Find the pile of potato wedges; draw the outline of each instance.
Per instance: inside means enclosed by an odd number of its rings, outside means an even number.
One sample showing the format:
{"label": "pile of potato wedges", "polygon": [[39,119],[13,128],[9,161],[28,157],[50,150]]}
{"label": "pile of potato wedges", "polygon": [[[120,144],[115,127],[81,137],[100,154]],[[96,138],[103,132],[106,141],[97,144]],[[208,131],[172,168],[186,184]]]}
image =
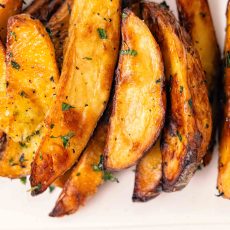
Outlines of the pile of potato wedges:
{"label": "pile of potato wedges", "polygon": [[156,3],[152,1],[124,0],[103,1],[99,0],[35,0],[28,6],[23,6],[23,0],[0,0],[0,176],[26,181],[26,176],[30,175],[31,195],[39,195],[52,185],[61,187],[62,191],[50,216],[57,217],[73,213],[86,203],[87,199],[93,196],[104,182],[120,182],[113,173],[136,165],[133,201],[147,201],[165,192],[174,192],[184,188],[198,169],[210,163],[218,135],[219,143],[218,189],[221,197],[230,198],[230,30],[230,1],[227,7],[227,25],[224,57],[222,61],[210,10],[207,0],[176,0],[179,16],[179,20],[174,16],[166,2]]}

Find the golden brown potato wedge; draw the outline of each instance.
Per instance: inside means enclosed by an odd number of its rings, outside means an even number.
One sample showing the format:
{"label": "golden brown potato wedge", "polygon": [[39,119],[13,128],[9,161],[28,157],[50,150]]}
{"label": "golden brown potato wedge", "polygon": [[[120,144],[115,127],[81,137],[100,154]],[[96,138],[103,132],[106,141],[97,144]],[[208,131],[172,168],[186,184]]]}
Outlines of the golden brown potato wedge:
{"label": "golden brown potato wedge", "polygon": [[220,136],[219,147],[219,157],[218,178],[218,182],[217,186],[220,194],[225,198],[226,198],[230,199],[230,1],[228,2],[227,11],[227,24],[225,44],[224,55],[225,55],[224,88],[225,99],[224,102],[224,110],[222,116],[222,124]]}
{"label": "golden brown potato wedge", "polygon": [[135,173],[135,185],[132,199],[134,200],[132,201],[140,201],[144,202],[154,198],[159,195],[162,190],[161,182],[162,180],[162,156],[160,148],[160,141],[159,139],[156,143],[146,154],[140,161],[137,165]]}
{"label": "golden brown potato wedge", "polygon": [[62,68],[63,60],[63,54],[64,44],[66,39],[68,35],[69,22],[70,18],[70,14],[72,6],[73,0],[66,0],[63,4],[58,10],[50,19],[46,26],[48,30],[49,31],[50,31],[51,38],[53,42],[55,49],[56,55],[56,59],[58,63],[60,69]]}
{"label": "golden brown potato wedge", "polygon": [[[8,34],[6,67],[7,77],[7,85],[5,74],[0,75],[0,115],[0,120],[1,126],[8,136],[2,136],[1,140],[4,140],[4,144],[1,149],[0,166],[0,176],[6,176],[11,178],[15,178],[29,174],[30,170],[30,166],[34,153],[38,147],[44,132],[44,126],[43,121],[50,106],[55,97],[55,90],[59,76],[55,59],[54,49],[51,41],[45,29],[39,21],[31,19],[29,15],[18,15],[10,18],[8,25]],[[1,63],[5,60],[3,57]]]}
{"label": "golden brown potato wedge", "polygon": [[79,161],[76,166],[72,170],[69,178],[65,184],[62,192],[57,201],[54,209],[49,215],[55,217],[71,214],[77,211],[79,207],[85,204],[86,200],[97,192],[97,188],[104,182],[103,173],[105,173],[101,167],[103,163],[101,160],[102,153],[105,146],[106,137],[107,131],[107,124],[100,123],[97,128],[94,135],[89,142]]}
{"label": "golden brown potato wedge", "polygon": [[[124,10],[122,24],[122,44],[116,78],[115,97],[114,97],[112,114],[110,118],[109,130],[107,140],[105,151],[105,168],[109,170],[120,170],[134,165],[153,144],[156,140],[163,126],[165,112],[164,77],[163,63],[159,47],[155,41],[151,33],[145,24],[129,10]],[[142,47],[144,43],[146,47]]]}
{"label": "golden brown potato wedge", "polygon": [[[52,108],[47,120],[48,126],[52,125],[53,129],[49,129],[37,152],[32,166],[31,181],[31,186],[37,188],[32,191],[33,195],[43,192],[58,177],[67,171],[77,160],[87,144],[93,132],[100,117],[104,111],[109,97],[115,66],[117,61],[120,33],[120,12],[121,4],[120,0],[107,1],[93,0],[76,0],[73,5],[70,23],[69,36],[63,66],[56,103]],[[41,153],[43,158],[38,157]]]}
{"label": "golden brown potato wedge", "polygon": [[23,12],[27,14],[29,14],[35,18],[38,19],[45,24],[46,24],[52,15],[57,11],[59,7],[63,4],[64,0],[34,0],[29,6],[25,8]]}
{"label": "golden brown potato wedge", "polygon": [[23,1],[21,0],[0,0],[0,38],[4,43],[6,39],[7,27],[7,23],[9,18],[14,15],[20,13],[22,6]]}
{"label": "golden brown potato wedge", "polygon": [[[214,130],[213,128],[212,139],[207,154],[206,159],[204,163],[210,161],[214,145],[215,145],[217,110],[218,112],[217,103],[217,92],[221,77],[220,71],[221,67],[221,57],[213,23],[211,14],[207,0],[197,0],[193,1],[187,0],[177,0],[177,4],[178,8],[180,21],[181,23],[189,33],[191,36],[195,47],[199,53],[203,67],[205,71],[206,79],[208,88],[209,96],[210,101],[212,105],[213,122]],[[199,159],[201,161],[203,160]]]}
{"label": "golden brown potato wedge", "polygon": [[197,52],[194,48],[191,40],[189,36],[176,20],[173,14],[166,8],[154,3],[143,3],[143,17],[146,23],[148,24],[160,45],[163,55],[167,79],[167,83],[169,87],[169,108],[166,123],[163,134],[162,141],[163,173],[163,189],[166,191],[173,191],[182,189],[189,181],[196,170],[199,158],[203,156],[206,151],[209,144],[212,130],[212,123],[211,110],[208,98],[208,94],[205,82],[204,72]]}

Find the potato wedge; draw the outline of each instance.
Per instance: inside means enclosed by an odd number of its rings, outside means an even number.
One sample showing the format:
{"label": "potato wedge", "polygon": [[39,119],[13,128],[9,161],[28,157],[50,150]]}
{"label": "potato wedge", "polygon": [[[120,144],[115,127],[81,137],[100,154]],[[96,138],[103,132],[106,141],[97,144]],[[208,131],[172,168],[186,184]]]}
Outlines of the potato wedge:
{"label": "potato wedge", "polygon": [[224,110],[222,116],[222,125],[220,133],[219,150],[219,155],[218,178],[217,187],[218,189],[220,194],[225,198],[230,199],[230,1],[228,1],[227,10],[227,22],[226,35],[224,53],[225,57],[224,86],[224,92],[225,96],[224,105]]}
{"label": "potato wedge", "polygon": [[20,13],[22,6],[23,1],[21,0],[0,0],[0,39],[4,42],[6,41],[7,25],[8,19],[12,16],[16,14]]}
{"label": "potato wedge", "polygon": [[208,94],[205,82],[204,72],[197,52],[193,47],[192,41],[184,29],[179,25],[174,16],[170,11],[161,5],[153,3],[143,3],[143,17],[146,23],[148,24],[160,45],[163,55],[165,66],[167,83],[169,88],[169,108],[162,139],[163,176],[163,189],[166,191],[175,191],[184,188],[189,181],[196,170],[198,163],[198,157],[203,155],[206,151],[210,141],[212,129],[212,123],[211,110],[208,98]]}
{"label": "potato wedge", "polygon": [[[201,60],[202,65],[205,71],[206,78],[208,89],[209,95],[209,99],[211,103],[212,107],[213,121],[213,127],[212,140],[209,146],[205,162],[203,163],[210,161],[212,154],[213,148],[215,144],[216,128],[218,106],[217,97],[217,92],[221,77],[221,58],[220,51],[217,40],[213,23],[211,14],[207,0],[198,0],[194,1],[186,0],[177,0],[177,4],[178,8],[180,21],[181,23],[189,33],[191,36],[195,47],[199,53]],[[201,161],[203,159],[198,159]]]}
{"label": "potato wedge", "polygon": [[55,48],[56,55],[56,59],[58,63],[59,69],[63,68],[62,67],[64,53],[63,55],[64,44],[66,39],[68,35],[68,31],[70,18],[70,14],[72,6],[73,0],[66,0],[56,13],[52,16],[46,26],[51,33],[51,38]]}
{"label": "potato wedge", "polygon": [[79,161],[76,166],[72,170],[69,178],[65,184],[62,192],[59,197],[53,210],[49,216],[58,217],[76,212],[79,208],[81,206],[85,204],[86,200],[97,192],[97,188],[103,183],[103,170],[97,167],[103,164],[100,159],[102,153],[105,146],[107,130],[107,124],[100,123],[97,128],[94,135],[89,142]]}
{"label": "potato wedge", "polygon": [[135,173],[135,183],[133,195],[132,200],[135,201],[139,201],[144,202],[154,198],[159,195],[162,190],[162,183],[161,185],[162,177],[162,156],[160,148],[160,141],[159,139],[156,143],[146,154],[140,161],[137,165]]}
{"label": "potato wedge", "polygon": [[[160,50],[151,33],[145,24],[129,10],[124,10],[122,24],[122,45],[116,77],[116,86],[112,114],[110,118],[109,130],[104,154],[105,162],[104,160],[105,168],[109,170],[120,170],[134,165],[153,144],[156,140],[163,126],[165,113],[164,82],[164,74],[163,63]],[[147,47],[142,47],[144,43]]]}
{"label": "potato wedge", "polygon": [[35,18],[40,20],[42,23],[46,24],[49,20],[52,15],[56,12],[63,3],[63,0],[34,0],[29,6],[24,9],[23,13],[29,14]]}
{"label": "potato wedge", "polygon": [[[46,114],[49,109],[50,105],[55,98],[55,90],[59,77],[57,66],[55,60],[54,48],[48,34],[45,29],[39,21],[32,19],[27,15],[18,15],[10,18],[8,25],[8,34],[6,67],[7,77],[7,85],[5,74],[0,75],[0,122],[8,136],[1,136],[1,140],[4,140],[4,144],[1,148],[0,167],[0,176],[4,176],[12,178],[17,178],[29,174],[33,155],[38,147],[44,133],[45,128],[43,122]],[[5,58],[3,57],[0,62],[5,65]]]}
{"label": "potato wedge", "polygon": [[[48,126],[53,125],[53,129],[49,129],[37,152],[32,166],[31,181],[31,186],[37,188],[32,191],[33,196],[42,192],[61,175],[65,173],[77,160],[87,144],[94,130],[99,119],[104,111],[109,98],[114,71],[117,60],[120,34],[120,12],[121,4],[120,0],[107,1],[93,0],[76,0],[73,5],[70,23],[69,36],[56,103],[52,108],[47,120]],[[42,153],[43,159],[38,156]]]}

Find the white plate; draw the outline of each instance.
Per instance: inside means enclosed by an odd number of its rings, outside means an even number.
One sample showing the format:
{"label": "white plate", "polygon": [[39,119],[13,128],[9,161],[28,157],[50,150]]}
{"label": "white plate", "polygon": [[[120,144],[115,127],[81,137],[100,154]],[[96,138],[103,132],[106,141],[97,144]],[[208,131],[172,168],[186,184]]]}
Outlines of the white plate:
{"label": "white plate", "polygon": [[[230,201],[216,197],[217,192],[216,188],[217,168],[217,150],[216,155],[209,166],[195,175],[189,184],[183,191],[174,193],[160,195],[159,197],[146,203],[133,203],[131,199],[134,181],[134,172],[130,169],[123,172],[118,175],[120,183],[108,183],[102,187],[96,196],[88,202],[86,206],[82,208],[74,215],[62,218],[51,218],[47,216],[51,210],[60,191],[57,189],[51,194],[48,192],[35,198],[25,191],[29,188],[21,184],[18,180],[0,179],[0,229],[4,230],[9,229],[25,230],[38,229],[53,229],[57,230],[78,229],[142,229],[168,229],[172,230],[187,229],[209,229],[230,229]],[[219,43],[223,49],[224,38],[225,34],[225,13],[227,0],[209,0],[214,20]],[[176,9],[174,0],[168,0],[170,7],[174,10]]]}

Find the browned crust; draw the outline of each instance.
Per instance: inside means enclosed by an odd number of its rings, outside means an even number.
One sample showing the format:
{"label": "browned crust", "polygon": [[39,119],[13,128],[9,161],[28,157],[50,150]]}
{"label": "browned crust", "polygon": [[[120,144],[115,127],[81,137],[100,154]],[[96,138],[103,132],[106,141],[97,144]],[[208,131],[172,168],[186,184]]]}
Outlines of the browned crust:
{"label": "browned crust", "polygon": [[[171,104],[171,100],[169,100],[170,105],[168,111],[167,120],[162,139],[163,169],[163,187],[164,191],[173,191],[180,190],[185,187],[195,172],[197,167],[198,154],[200,154],[200,148],[202,145],[202,150],[207,147],[205,141],[209,142],[208,137],[203,140],[200,129],[201,117],[200,111],[193,107],[193,115],[189,115],[188,112],[181,110],[183,106],[179,101],[179,105]],[[199,56],[193,47],[191,39],[189,36],[176,20],[174,16],[170,11],[155,3],[144,3],[143,17],[153,32],[161,46],[163,46],[164,37],[161,26],[168,26],[172,32],[172,36],[176,36],[181,43],[184,52],[188,54],[194,59],[187,63],[188,67],[194,67],[199,79],[193,79],[193,75],[188,74],[188,80],[184,79],[187,85],[187,92],[190,92],[192,99],[196,99],[197,103],[200,100],[195,89],[193,89],[192,84],[194,84],[202,88],[203,93],[202,97],[205,96],[205,109],[209,110],[209,104],[206,100],[207,94],[206,87],[204,87],[203,71],[199,60]],[[173,179],[169,179],[165,172],[168,166],[169,157],[175,159],[174,153],[180,156],[179,161],[179,167],[173,177]],[[171,85],[170,98],[177,97],[179,99],[180,95],[176,96],[176,91],[179,87],[180,82],[173,81],[174,77],[173,75]],[[182,131],[184,136],[182,141],[180,136],[176,139],[175,139],[178,134],[178,129]],[[182,146],[180,152],[177,145]],[[171,110],[174,106],[174,113],[173,115]],[[183,121],[183,117],[189,120]],[[185,138],[187,142],[183,142]],[[175,110],[176,107],[179,110]],[[209,115],[207,119],[210,119]]]}
{"label": "browned crust", "polygon": [[39,19],[41,22],[46,23],[47,23],[50,18],[58,9],[63,3],[64,0],[34,0],[29,6],[25,8],[23,12],[29,14],[33,17]]}
{"label": "browned crust", "polygon": [[[210,62],[212,62],[216,69],[210,74],[209,68],[205,64],[206,60],[202,60],[203,57],[201,52],[200,58],[206,74],[206,79],[208,83],[209,99],[212,106],[213,124],[213,130],[211,140],[206,154],[203,159],[204,166],[208,165],[212,159],[213,151],[214,147],[216,143],[216,135],[217,129],[219,122],[218,120],[219,116],[219,110],[220,108],[218,98],[219,91],[221,80],[220,82],[221,74],[221,58],[220,51],[216,36],[211,13],[210,10],[209,5],[207,0],[198,0],[197,2],[193,1],[183,0],[177,0],[177,6],[180,22],[191,36],[193,41],[194,45],[198,44],[202,38],[202,32],[204,35],[208,33],[211,37],[210,42],[200,51],[202,52],[210,46],[212,46],[212,50],[214,58],[211,55]],[[200,23],[202,23],[206,26],[207,30],[205,31],[199,30],[201,32],[194,34],[192,29],[197,27],[195,19],[196,16],[199,15],[201,19]],[[200,7],[194,7],[197,3]],[[200,159],[200,160],[202,164],[202,159]]]}
{"label": "browned crust", "polygon": [[[161,106],[162,110],[162,118],[157,130],[153,135],[153,136],[149,138],[149,143],[148,145],[141,155],[136,160],[136,161],[128,165],[124,168],[125,167],[117,167],[115,168],[108,166],[108,159],[109,155],[108,144],[109,136],[111,132],[111,118],[110,120],[108,128],[108,132],[106,144],[104,152],[104,166],[107,170],[112,171],[118,171],[134,166],[141,158],[145,153],[149,151],[156,141],[160,134],[160,133],[164,126],[166,109],[166,96],[164,86],[164,84],[165,78],[163,73],[163,81],[161,91],[161,96],[162,102]],[[112,108],[111,117],[114,117],[115,113],[115,108],[117,105],[117,90],[121,77],[121,72],[119,66],[121,66],[122,65],[121,56],[120,54],[118,65],[116,72],[115,83],[115,91],[112,103]],[[122,28],[124,28],[130,15],[135,16],[133,12],[129,9],[127,8],[123,10],[123,12],[126,16],[122,19]],[[121,30],[122,39],[123,43],[125,43],[125,39],[129,37],[129,35],[125,34],[125,30]],[[160,49],[161,48],[157,47],[158,50],[161,55]],[[164,68],[163,66],[162,64],[162,68]]]}

